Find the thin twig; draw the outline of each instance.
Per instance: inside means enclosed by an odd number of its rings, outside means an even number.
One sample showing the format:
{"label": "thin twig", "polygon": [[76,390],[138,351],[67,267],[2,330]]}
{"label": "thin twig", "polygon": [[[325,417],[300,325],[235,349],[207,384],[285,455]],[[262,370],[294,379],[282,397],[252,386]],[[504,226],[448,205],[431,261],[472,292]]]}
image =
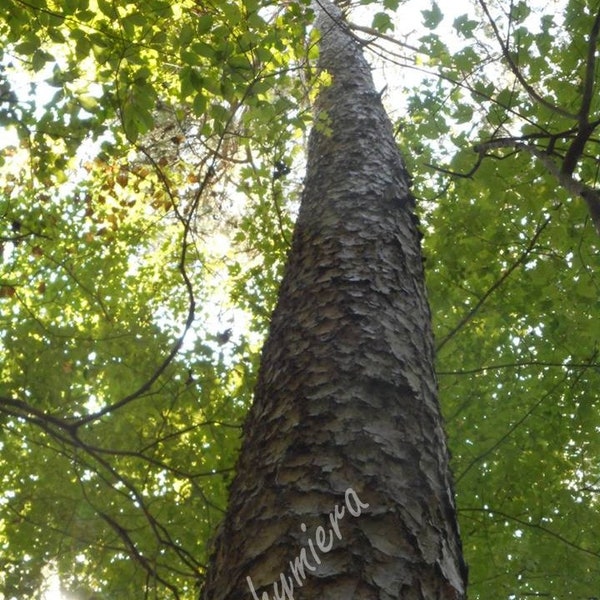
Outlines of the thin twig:
{"label": "thin twig", "polygon": [[532,99],[541,104],[555,113],[570,119],[577,120],[578,116],[556,105],[542,97],[527,81],[524,77],[510,53],[508,45],[503,40],[497,25],[490,13],[485,0],[478,0],[479,3],[487,17],[490,25],[501,48],[503,56],[512,72]]}
{"label": "thin twig", "polygon": [[441,341],[437,346],[436,350],[438,353],[479,311],[488,298],[499,288],[500,288],[510,275],[528,258],[535,246],[541,234],[550,222],[551,218],[547,217],[538,227],[534,235],[525,249],[519,257],[494,283],[481,297],[477,303]]}
{"label": "thin twig", "polygon": [[489,516],[497,515],[503,519],[513,521],[525,527],[538,530],[557,539],[566,545],[574,549],[598,558],[600,558],[600,552],[594,551],[576,544],[559,534],[542,525],[533,523],[529,521],[511,515],[502,511],[493,508],[475,507],[458,508],[458,513],[465,513],[474,512],[483,513]]}

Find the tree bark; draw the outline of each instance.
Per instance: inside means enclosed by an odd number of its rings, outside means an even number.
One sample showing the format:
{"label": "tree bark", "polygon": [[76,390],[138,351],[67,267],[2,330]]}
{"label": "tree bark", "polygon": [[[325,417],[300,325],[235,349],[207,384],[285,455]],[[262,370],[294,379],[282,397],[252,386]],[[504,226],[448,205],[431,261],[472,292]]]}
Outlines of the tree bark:
{"label": "tree bark", "polygon": [[205,600],[253,598],[421,600],[457,600],[465,597],[466,570],[461,553],[445,437],[438,404],[430,313],[426,296],[420,244],[407,173],[395,143],[392,129],[359,46],[344,24],[340,10],[323,0],[315,23],[321,33],[320,68],[330,73],[333,82],[321,92],[316,105],[317,123],[310,137],[305,187],[288,263],[263,354],[253,405],[244,428],[244,438],[227,514],[217,539],[202,595]]}

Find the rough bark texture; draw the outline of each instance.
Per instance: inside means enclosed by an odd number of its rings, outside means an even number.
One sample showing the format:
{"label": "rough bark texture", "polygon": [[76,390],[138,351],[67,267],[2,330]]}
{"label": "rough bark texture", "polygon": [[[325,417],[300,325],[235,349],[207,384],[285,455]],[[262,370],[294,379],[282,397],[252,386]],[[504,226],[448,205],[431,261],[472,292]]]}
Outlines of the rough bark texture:
{"label": "rough bark texture", "polygon": [[445,439],[437,398],[430,314],[426,297],[419,238],[412,210],[409,180],[393,138],[392,130],[359,47],[345,29],[338,9],[324,1],[316,23],[322,35],[320,66],[334,78],[318,99],[317,110],[327,117],[328,131],[314,130],[310,141],[305,189],[288,264],[264,350],[254,403],[245,426],[243,444],[226,518],[217,539],[202,598],[209,600],[253,598],[420,600],[455,600],[465,597],[466,571],[461,555]]}

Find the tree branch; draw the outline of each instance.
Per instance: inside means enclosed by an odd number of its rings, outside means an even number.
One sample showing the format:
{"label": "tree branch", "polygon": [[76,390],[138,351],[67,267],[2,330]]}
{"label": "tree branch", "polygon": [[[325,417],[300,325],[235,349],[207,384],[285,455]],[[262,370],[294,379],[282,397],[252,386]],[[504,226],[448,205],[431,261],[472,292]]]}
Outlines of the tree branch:
{"label": "tree branch", "polygon": [[564,158],[561,171],[567,175],[572,175],[582,154],[586,144],[598,123],[590,124],[589,119],[589,114],[593,97],[595,76],[596,58],[597,45],[600,32],[600,8],[595,19],[589,36],[585,78],[584,83],[584,88],[581,105],[578,115],[578,131]]}
{"label": "tree branch", "polygon": [[537,229],[534,235],[525,249],[520,256],[494,283],[483,295],[475,305],[459,322],[441,341],[437,346],[436,351],[439,353],[442,348],[475,316],[486,301],[504,282],[529,256],[543,231],[550,222],[549,216]]}
{"label": "tree branch", "polygon": [[456,376],[471,375],[493,370],[520,369],[531,367],[546,367],[562,369],[568,369],[573,370],[583,368],[591,368],[600,369],[600,363],[553,362],[532,360],[521,362],[484,365],[480,367],[448,371],[436,370],[438,376]]}
{"label": "tree branch", "polygon": [[51,414],[36,408],[25,402],[19,399],[2,396],[0,399],[0,413],[7,414],[34,424],[46,429],[52,426],[67,432],[72,436],[76,429],[75,425],[63,418]]}
{"label": "tree branch", "polygon": [[[496,450],[501,445],[505,442],[520,425],[532,415],[534,411],[564,383],[569,377],[569,373],[566,373],[557,383],[540,398],[534,402],[528,410],[494,443],[482,453],[475,457],[460,474],[456,479],[456,484],[469,472],[472,467]],[[570,387],[572,389],[580,380],[587,369],[591,367],[595,363],[598,353],[594,352],[587,364],[579,373],[575,375],[574,379]]]}
{"label": "tree branch", "polygon": [[502,518],[502,521],[507,520],[513,521],[524,527],[538,530],[557,539],[568,546],[574,549],[585,553],[595,557],[600,558],[600,553],[578,545],[559,534],[542,525],[538,524],[513,516],[501,511],[492,508],[478,507],[468,507],[466,508],[459,508],[457,512],[462,513],[475,512],[484,513],[489,516],[497,515]]}
{"label": "tree branch", "polygon": [[492,453],[498,448],[511,436],[513,432],[523,424],[541,404],[557,390],[567,379],[570,374],[567,373],[549,390],[540,398],[533,403],[518,420],[513,423],[504,434],[485,450],[473,458],[460,474],[455,479],[457,485],[473,467]]}
{"label": "tree branch", "polygon": [[543,97],[529,84],[520,71],[509,51],[508,44],[504,42],[495,21],[490,13],[485,0],[478,0],[494,32],[496,38],[502,50],[502,54],[508,65],[511,71],[532,99],[539,103],[553,112],[569,119],[577,120],[578,116],[554,104]]}
{"label": "tree branch", "polygon": [[600,234],[600,191],[594,188],[574,179],[569,173],[565,173],[557,164],[553,159],[551,155],[529,144],[524,144],[519,142],[512,138],[503,138],[484,142],[474,147],[477,152],[484,152],[490,149],[499,148],[513,148],[519,150],[523,150],[539,160],[544,166],[558,181],[560,185],[572,195],[581,197],[587,204],[592,222],[599,236]]}
{"label": "tree branch", "polygon": [[[421,54],[422,52],[419,48],[405,43],[398,40],[392,36],[383,33],[371,27],[363,26],[357,24],[353,22],[348,22],[348,25],[351,30],[355,30],[389,42],[400,47],[413,51],[413,52]],[[365,41],[353,35],[361,44],[365,44]]]}

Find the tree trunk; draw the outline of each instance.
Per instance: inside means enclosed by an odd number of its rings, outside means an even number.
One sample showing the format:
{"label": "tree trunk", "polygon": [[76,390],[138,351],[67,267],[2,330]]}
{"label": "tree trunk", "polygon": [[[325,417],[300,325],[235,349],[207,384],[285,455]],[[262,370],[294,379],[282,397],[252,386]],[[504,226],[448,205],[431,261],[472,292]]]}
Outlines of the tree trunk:
{"label": "tree trunk", "polygon": [[407,175],[388,120],[359,46],[346,29],[339,9],[322,0],[316,24],[322,36],[320,66],[332,75],[332,84],[321,92],[316,108],[320,124],[311,134],[305,188],[287,267],[265,346],[253,404],[244,428],[244,439],[226,517],[217,538],[202,597],[206,600],[254,598],[337,599],[374,599],[455,600],[465,597],[466,570],[462,559],[445,438],[437,398],[433,344],[420,247]]}

